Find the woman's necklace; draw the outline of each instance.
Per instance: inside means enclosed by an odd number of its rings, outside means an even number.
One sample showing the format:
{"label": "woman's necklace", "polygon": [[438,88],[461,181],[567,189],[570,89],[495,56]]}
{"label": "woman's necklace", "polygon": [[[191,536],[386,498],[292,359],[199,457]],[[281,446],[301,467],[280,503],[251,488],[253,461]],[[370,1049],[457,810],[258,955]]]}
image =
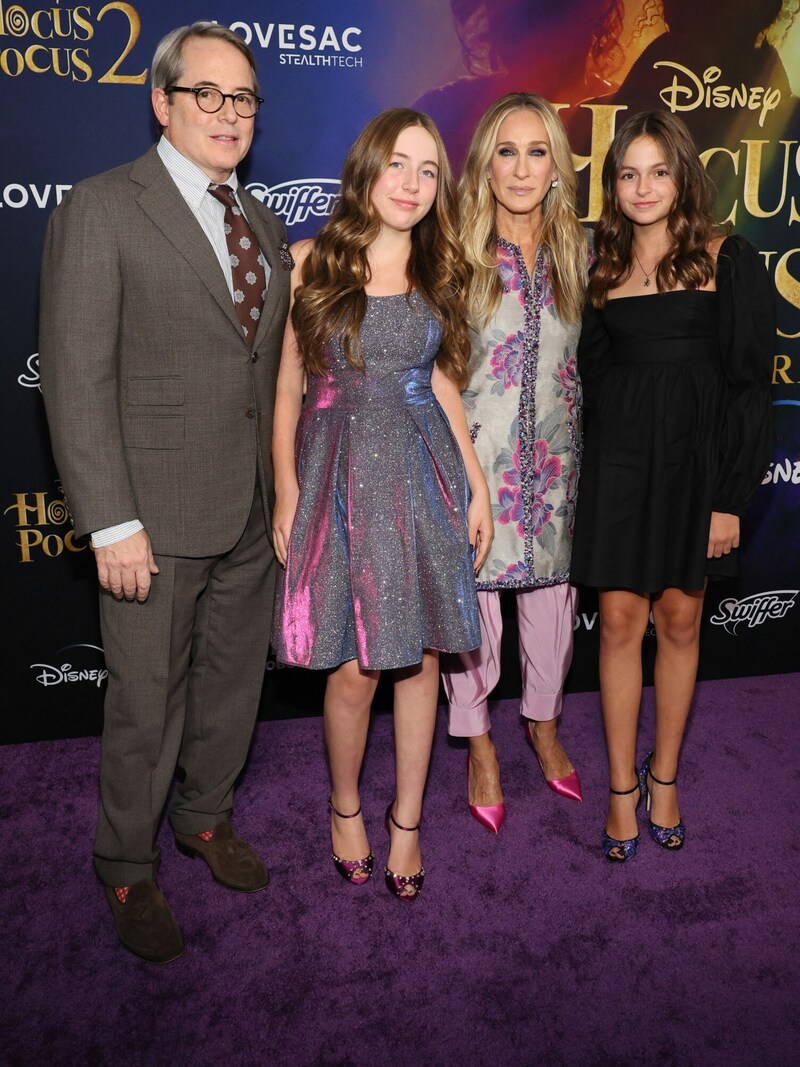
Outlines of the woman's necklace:
{"label": "woman's necklace", "polygon": [[649,273],[646,272],[637,254],[634,246],[632,244],[631,248],[635,259],[644,276],[643,286],[647,288],[651,285],[651,278],[657,269],[660,262],[660,259],[654,266]]}

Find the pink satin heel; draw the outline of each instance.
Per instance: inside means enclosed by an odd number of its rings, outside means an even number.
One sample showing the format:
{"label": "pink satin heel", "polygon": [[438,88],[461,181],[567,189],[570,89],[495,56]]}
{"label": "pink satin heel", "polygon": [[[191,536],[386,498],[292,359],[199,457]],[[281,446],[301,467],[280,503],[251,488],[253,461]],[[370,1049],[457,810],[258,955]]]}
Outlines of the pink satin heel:
{"label": "pink satin heel", "polygon": [[[570,774],[562,778],[554,779],[545,779],[548,786],[558,795],[581,802],[583,801],[581,784],[577,771],[573,770]],[[526,719],[525,728],[526,738],[536,757],[544,777],[544,768],[533,741],[531,721]]]}
{"label": "pink satin heel", "polygon": [[[478,822],[496,835],[505,821],[506,813],[505,803],[483,806],[471,804],[468,800],[469,811]],[[468,750],[467,755],[468,777],[468,799],[471,774],[470,754]]]}
{"label": "pink satin heel", "polygon": [[[374,865],[374,855],[371,850],[368,856],[362,859],[354,860],[343,859],[332,852],[332,857],[336,870],[345,880],[354,885],[361,885],[367,882],[372,876]],[[345,819],[355,818],[361,811],[361,806],[352,815],[346,815],[338,811],[329,799],[328,805],[331,812],[340,818]]]}

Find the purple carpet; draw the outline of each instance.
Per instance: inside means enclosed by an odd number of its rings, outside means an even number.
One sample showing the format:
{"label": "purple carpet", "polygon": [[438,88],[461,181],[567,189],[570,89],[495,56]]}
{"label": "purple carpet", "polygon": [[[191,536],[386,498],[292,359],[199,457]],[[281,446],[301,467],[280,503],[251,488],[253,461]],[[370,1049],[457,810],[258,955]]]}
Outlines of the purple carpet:
{"label": "purple carpet", "polygon": [[[681,810],[689,832],[683,853],[667,855],[643,834],[639,856],[622,869],[603,861],[598,845],[605,809],[606,773],[598,694],[568,696],[560,734],[583,779],[583,805],[559,798],[545,786],[510,701],[494,708],[494,736],[501,762],[509,818],[496,838],[466,812],[464,747],[449,741],[441,713],[425,809],[423,849],[428,876],[421,899],[409,906],[390,898],[380,877],[360,889],[343,883],[330,862],[325,805],[328,791],[319,718],[260,724],[248,770],[238,794],[235,827],[267,858],[273,881],[267,892],[243,897],[214,884],[206,867],[176,853],[167,826],[160,832],[164,858],[159,880],[186,934],[185,956],[164,968],[140,962],[117,946],[110,911],[90,867],[99,743],[93,738],[1,748],[3,893],[0,908],[4,948],[0,1062],[5,1065],[287,1065],[560,1065],[784,1065],[796,1061],[800,1044],[798,813],[800,674],[699,684],[681,767]],[[387,854],[381,814],[392,795],[391,716],[374,718],[361,795],[379,866]],[[638,755],[644,757],[652,731],[652,692],[646,693]]]}

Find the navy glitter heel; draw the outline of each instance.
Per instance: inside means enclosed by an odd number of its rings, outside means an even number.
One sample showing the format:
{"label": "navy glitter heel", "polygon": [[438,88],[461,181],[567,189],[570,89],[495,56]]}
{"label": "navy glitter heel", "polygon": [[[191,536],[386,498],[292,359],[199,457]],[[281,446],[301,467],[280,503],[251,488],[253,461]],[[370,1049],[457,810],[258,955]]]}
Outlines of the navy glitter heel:
{"label": "navy glitter heel", "polygon": [[[633,859],[637,852],[639,841],[639,834],[631,839],[620,840],[612,838],[604,830],[601,843],[603,853],[607,860],[613,863],[623,863]],[[637,772],[637,780],[634,786],[624,791],[609,789],[610,793],[619,796],[626,796],[632,794],[638,789],[639,793],[634,810],[635,811],[646,791],[646,787],[643,781],[642,772]]]}
{"label": "navy glitter heel", "polygon": [[[673,827],[667,827],[659,826],[648,819],[648,830],[652,840],[667,851],[678,851],[684,846],[686,831],[685,824],[681,821]],[[650,752],[646,758],[640,772],[642,782],[646,797],[646,809],[649,813],[651,806],[651,793],[647,783],[648,776],[657,784],[664,786],[670,786],[676,784],[677,776],[670,781],[662,781],[655,776],[651,769],[651,764],[654,753]]]}

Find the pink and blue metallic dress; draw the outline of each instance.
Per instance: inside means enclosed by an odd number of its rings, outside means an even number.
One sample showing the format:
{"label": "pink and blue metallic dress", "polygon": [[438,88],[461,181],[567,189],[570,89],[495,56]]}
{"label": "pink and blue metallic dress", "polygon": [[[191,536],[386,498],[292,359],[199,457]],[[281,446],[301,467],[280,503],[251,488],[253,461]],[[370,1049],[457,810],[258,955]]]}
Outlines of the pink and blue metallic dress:
{"label": "pink and blue metallic dress", "polygon": [[459,653],[480,646],[474,575],[466,521],[468,488],[460,449],[430,386],[442,329],[423,299],[414,294],[369,298],[360,337],[365,370],[354,368],[346,359],[336,336],[326,347],[327,375],[311,377],[296,434],[296,461],[300,493],[285,566],[278,576],[272,644],[281,663],[326,670],[355,658],[363,669],[391,669],[419,663],[426,648]]}

